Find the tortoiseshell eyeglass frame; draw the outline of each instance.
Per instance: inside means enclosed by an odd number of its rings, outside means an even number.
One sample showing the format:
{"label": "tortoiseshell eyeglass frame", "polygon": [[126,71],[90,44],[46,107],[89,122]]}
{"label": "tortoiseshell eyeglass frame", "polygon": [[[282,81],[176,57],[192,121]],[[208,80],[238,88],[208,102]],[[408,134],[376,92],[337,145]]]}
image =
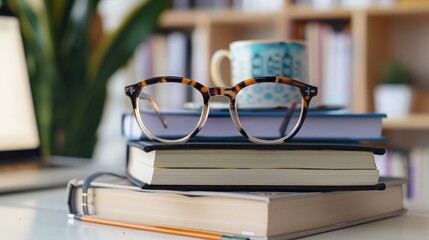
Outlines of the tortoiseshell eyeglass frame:
{"label": "tortoiseshell eyeglass frame", "polygon": [[[139,126],[143,132],[150,140],[166,143],[182,143],[188,141],[193,137],[201,130],[207,119],[209,111],[209,99],[213,96],[224,96],[229,98],[229,109],[233,122],[240,133],[249,140],[255,143],[262,144],[277,144],[282,143],[296,135],[302,126],[304,122],[312,97],[317,96],[317,87],[306,84],[291,78],[275,76],[271,76],[252,78],[241,82],[232,87],[207,87],[193,80],[181,77],[167,76],[160,76],[141,81],[141,82],[131,85],[125,87],[125,93],[130,99],[132,104],[133,112]],[[247,87],[259,83],[278,83],[293,86],[299,88],[302,99],[302,106],[299,118],[297,123],[290,133],[278,139],[270,140],[261,139],[248,135],[241,125],[239,119],[236,108],[236,96],[241,90]],[[194,130],[186,136],[175,140],[160,138],[151,134],[145,126],[141,119],[140,113],[138,109],[138,98],[143,88],[150,85],[164,83],[179,83],[187,85],[199,91],[203,98],[202,112],[198,124]],[[160,119],[164,125],[164,120],[162,116],[157,110],[158,108],[150,96],[145,96],[152,104]]]}

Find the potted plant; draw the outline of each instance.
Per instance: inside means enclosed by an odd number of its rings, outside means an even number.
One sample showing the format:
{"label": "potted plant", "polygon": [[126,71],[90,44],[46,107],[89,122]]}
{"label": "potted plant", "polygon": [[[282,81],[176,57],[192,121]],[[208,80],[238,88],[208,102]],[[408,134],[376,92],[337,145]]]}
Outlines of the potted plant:
{"label": "potted plant", "polygon": [[31,3],[36,1],[20,0],[7,0],[8,4],[20,20],[37,119],[41,141],[41,149],[44,156],[55,155],[61,155],[83,157],[91,157],[97,139],[96,131],[101,119],[106,95],[106,84],[111,75],[124,65],[133,54],[138,44],[155,29],[160,13],[170,5],[170,1],[141,1],[124,19],[117,29],[110,33],[102,32],[102,21],[97,12],[98,0],[85,1],[77,0],[49,0],[39,1],[35,8]]}
{"label": "potted plant", "polygon": [[381,79],[381,83],[375,89],[374,94],[375,104],[375,108],[376,112],[382,113],[386,113],[388,118],[393,119],[398,119],[403,118],[409,115],[410,111],[412,92],[411,86],[412,81],[412,77],[410,73],[401,63],[396,60],[390,60],[385,66],[382,72]]}

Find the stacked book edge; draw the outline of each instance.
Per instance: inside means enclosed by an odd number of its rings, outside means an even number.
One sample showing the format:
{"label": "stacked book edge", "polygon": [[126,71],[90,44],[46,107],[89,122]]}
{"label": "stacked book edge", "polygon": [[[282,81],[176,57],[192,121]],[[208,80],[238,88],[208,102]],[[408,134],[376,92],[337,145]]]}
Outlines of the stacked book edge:
{"label": "stacked book edge", "polygon": [[83,207],[82,181],[71,180],[68,187],[68,202],[70,215],[79,216],[87,215],[107,221],[138,225],[148,224],[153,225],[224,233],[254,239],[289,239],[345,227],[357,224],[400,214],[404,212],[402,197],[402,182],[397,179],[380,179],[385,182],[388,187],[383,191],[347,191],[302,193],[286,192],[225,192],[148,190],[132,185],[125,179],[114,180],[110,179],[93,181],[88,190],[87,200],[89,212],[85,214]]}

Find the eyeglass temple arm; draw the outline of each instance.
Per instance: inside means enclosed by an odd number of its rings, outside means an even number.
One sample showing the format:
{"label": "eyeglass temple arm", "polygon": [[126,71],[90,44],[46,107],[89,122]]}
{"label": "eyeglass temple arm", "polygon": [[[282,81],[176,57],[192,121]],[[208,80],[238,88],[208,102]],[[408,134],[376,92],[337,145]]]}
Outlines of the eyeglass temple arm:
{"label": "eyeglass temple arm", "polygon": [[289,109],[289,110],[286,115],[279,129],[280,136],[282,136],[283,137],[286,131],[290,121],[296,108],[298,102],[294,101]]}
{"label": "eyeglass temple arm", "polygon": [[148,100],[151,104],[153,108],[161,122],[164,127],[164,128],[168,128],[168,123],[167,121],[161,113],[159,108],[157,104],[153,98],[149,95],[145,93],[140,93],[140,98]]}

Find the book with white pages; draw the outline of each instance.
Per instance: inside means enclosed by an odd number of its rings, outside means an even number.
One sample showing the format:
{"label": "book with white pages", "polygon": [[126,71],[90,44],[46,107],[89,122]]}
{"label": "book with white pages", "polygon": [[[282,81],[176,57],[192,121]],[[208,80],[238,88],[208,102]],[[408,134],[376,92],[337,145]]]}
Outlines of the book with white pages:
{"label": "book with white pages", "polygon": [[[257,240],[268,239],[274,240],[281,239],[292,239],[342,228],[397,215],[404,213],[402,180],[392,178],[382,179],[388,187],[383,191],[352,191],[300,193],[294,192],[246,192],[178,191],[152,190],[142,189],[132,184],[125,179],[102,178],[87,182],[75,180],[70,181],[67,190],[67,201],[69,208],[69,212],[73,218],[84,221],[86,218],[95,220],[99,223],[116,226],[151,226],[211,232]],[[87,205],[83,205],[83,185],[88,186]]]}
{"label": "book with white pages", "polygon": [[128,142],[127,166],[126,168],[129,179],[138,186],[149,189],[174,189],[185,190],[200,189],[214,191],[249,191],[253,190],[286,191],[324,191],[345,190],[345,186],[349,190],[382,190],[383,186],[379,185],[379,173],[376,168],[373,154],[383,154],[385,150],[381,148],[360,144],[316,143],[305,142],[301,143],[292,142],[281,144],[256,144],[249,142],[189,142],[182,144],[170,144],[147,141]]}

